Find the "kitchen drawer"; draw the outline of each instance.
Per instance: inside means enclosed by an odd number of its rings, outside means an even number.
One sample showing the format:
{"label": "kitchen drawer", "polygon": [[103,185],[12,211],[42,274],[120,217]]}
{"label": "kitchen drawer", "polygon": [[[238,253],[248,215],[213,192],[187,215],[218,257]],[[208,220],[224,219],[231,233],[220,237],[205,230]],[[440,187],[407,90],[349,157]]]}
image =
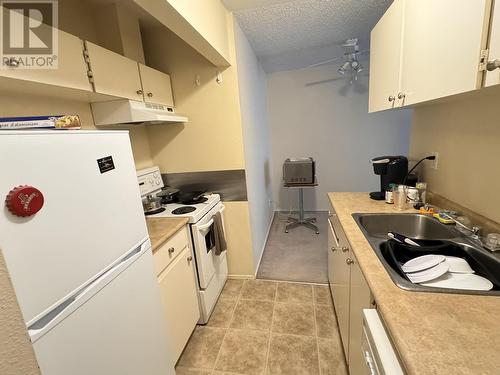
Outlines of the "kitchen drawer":
{"label": "kitchen drawer", "polygon": [[185,249],[188,245],[188,232],[186,227],[184,227],[180,230],[159,249],[154,253],[155,272],[157,276]]}

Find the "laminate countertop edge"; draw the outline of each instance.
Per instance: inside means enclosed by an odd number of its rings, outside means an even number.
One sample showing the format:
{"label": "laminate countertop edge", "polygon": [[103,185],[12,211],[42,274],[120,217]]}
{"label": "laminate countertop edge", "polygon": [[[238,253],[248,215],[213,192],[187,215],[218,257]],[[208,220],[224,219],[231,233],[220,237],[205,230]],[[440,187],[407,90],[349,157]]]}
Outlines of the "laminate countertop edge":
{"label": "laminate countertop edge", "polygon": [[[353,213],[395,213],[394,207],[382,201],[370,200],[368,193],[328,193],[330,202],[345,232],[358,263],[377,303],[377,307],[396,350],[407,373],[411,375],[436,374],[500,374],[500,357],[497,352],[500,344],[500,298],[493,296],[484,296],[403,291],[394,284],[352,216]],[[417,213],[412,209],[403,212],[408,213]]]}
{"label": "laminate countertop edge", "polygon": [[173,218],[170,217],[166,218],[146,218],[146,223],[152,246],[153,253],[154,253],[180,230],[188,224],[188,218]]}

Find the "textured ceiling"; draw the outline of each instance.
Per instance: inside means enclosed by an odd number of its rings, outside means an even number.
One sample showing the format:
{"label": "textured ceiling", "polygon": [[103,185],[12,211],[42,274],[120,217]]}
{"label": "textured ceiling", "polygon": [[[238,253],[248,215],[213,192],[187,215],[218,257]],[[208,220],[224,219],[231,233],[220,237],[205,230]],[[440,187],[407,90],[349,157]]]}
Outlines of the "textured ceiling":
{"label": "textured ceiling", "polygon": [[[335,56],[342,55],[342,50],[339,46],[345,39],[356,37],[362,41],[362,47],[366,48],[370,31],[388,7],[393,0],[223,0],[228,9],[233,10],[241,27],[267,71],[284,70],[288,64],[293,69],[305,64],[314,64],[324,57],[323,46],[331,56],[332,50],[336,49]],[[300,56],[301,62],[295,61],[294,56]],[[305,49],[311,53],[304,53]],[[277,62],[281,67],[276,67]]]}

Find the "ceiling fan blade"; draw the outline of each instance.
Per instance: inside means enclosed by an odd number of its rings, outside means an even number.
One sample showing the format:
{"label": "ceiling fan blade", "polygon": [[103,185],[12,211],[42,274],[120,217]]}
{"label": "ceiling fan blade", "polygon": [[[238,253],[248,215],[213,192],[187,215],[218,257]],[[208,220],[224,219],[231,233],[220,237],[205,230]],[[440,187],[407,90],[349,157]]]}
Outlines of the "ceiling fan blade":
{"label": "ceiling fan blade", "polygon": [[338,57],[337,57],[326,60],[313,64],[307,66],[304,68],[311,68],[326,65],[341,62],[344,60],[344,57],[342,56]]}
{"label": "ceiling fan blade", "polygon": [[[310,82],[305,84],[306,87],[313,86],[321,84],[333,82],[341,80],[349,81],[350,80],[350,76],[338,76],[340,77],[335,77],[333,78],[316,81]],[[365,73],[358,74],[358,78],[361,77],[366,77],[370,75],[367,72]]]}
{"label": "ceiling fan blade", "polygon": [[[331,64],[341,62],[345,60],[346,60],[345,56],[339,56],[330,59],[306,66],[305,68],[310,68]],[[370,50],[368,48],[367,50],[363,50],[356,53],[356,55],[363,55],[361,56],[369,55]]]}
{"label": "ceiling fan blade", "polygon": [[336,78],[332,78],[318,81],[310,82],[305,84],[306,87],[313,86],[321,84],[328,83],[340,80],[345,80],[345,78],[343,77],[334,77]]}

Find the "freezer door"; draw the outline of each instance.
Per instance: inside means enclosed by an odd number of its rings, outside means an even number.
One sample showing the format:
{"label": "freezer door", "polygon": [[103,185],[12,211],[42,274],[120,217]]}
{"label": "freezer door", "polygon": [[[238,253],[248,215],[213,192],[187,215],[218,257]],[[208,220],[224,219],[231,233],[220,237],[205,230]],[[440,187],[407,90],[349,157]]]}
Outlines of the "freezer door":
{"label": "freezer door", "polygon": [[[144,240],[148,236],[145,223],[128,132],[69,131],[17,132],[0,133],[0,202],[17,185],[32,185],[41,191],[45,199],[44,207],[35,215],[27,218],[14,217],[4,206],[0,213],[0,243],[25,321],[29,321],[99,273],[122,255]],[[112,157],[113,166],[101,159]]]}
{"label": "freezer door", "polygon": [[159,290],[154,272],[151,248],[146,251],[134,252],[126,259],[88,289],[84,291],[90,298],[76,298],[76,307],[67,306],[71,310],[68,316],[65,309],[60,312],[62,319],[56,315],[51,318],[56,320],[58,324],[52,325],[49,319],[42,320],[39,327],[30,327],[29,332],[34,342],[34,349],[42,374],[53,375],[136,375],[140,374],[155,375],[175,375],[166,335],[166,328],[162,319]]}

